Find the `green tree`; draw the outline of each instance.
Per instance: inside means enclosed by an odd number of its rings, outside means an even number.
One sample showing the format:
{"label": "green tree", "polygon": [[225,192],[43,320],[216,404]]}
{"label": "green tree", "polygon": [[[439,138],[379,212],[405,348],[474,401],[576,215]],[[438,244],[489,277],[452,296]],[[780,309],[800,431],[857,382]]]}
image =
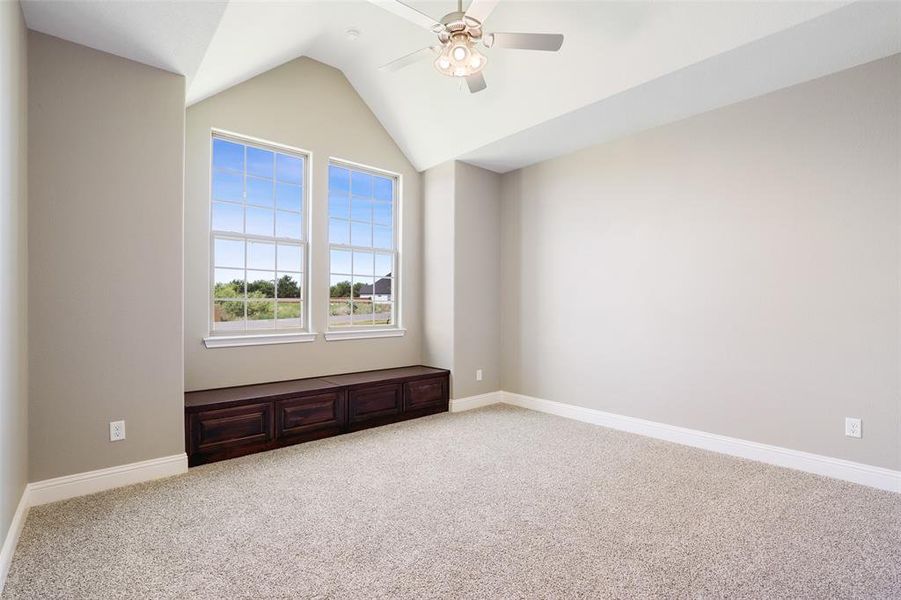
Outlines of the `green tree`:
{"label": "green tree", "polygon": [[300,298],[300,292],[299,283],[292,277],[288,275],[284,275],[277,281],[277,298]]}

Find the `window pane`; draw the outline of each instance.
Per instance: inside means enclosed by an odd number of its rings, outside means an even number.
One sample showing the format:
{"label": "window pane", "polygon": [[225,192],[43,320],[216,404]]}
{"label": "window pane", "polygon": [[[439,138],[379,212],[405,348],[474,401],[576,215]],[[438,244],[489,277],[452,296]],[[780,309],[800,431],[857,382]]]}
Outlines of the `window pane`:
{"label": "window pane", "polygon": [[302,297],[301,290],[302,290],[301,283],[302,281],[300,273],[279,273],[277,277],[276,293],[276,297],[280,299],[299,299]]}
{"label": "window pane", "polygon": [[275,276],[274,272],[257,271],[247,271],[247,296],[249,300],[252,299],[275,298]]}
{"label": "window pane", "polygon": [[275,245],[272,243],[253,241],[247,241],[247,267],[250,269],[275,270]]}
{"label": "window pane", "polygon": [[393,225],[392,205],[390,203],[378,202],[373,203],[373,219],[374,223],[382,225]]}
{"label": "window pane", "polygon": [[370,299],[364,300],[353,300],[353,324],[359,326],[359,325],[368,326],[373,325],[373,305]]}
{"label": "window pane", "polygon": [[244,318],[245,304],[243,300],[238,301],[216,300],[213,306],[213,319],[214,323],[213,328],[217,331],[240,331],[244,329]]}
{"label": "window pane", "polygon": [[249,300],[247,302],[247,329],[266,329],[275,327],[275,301],[271,300]]}
{"label": "window pane", "polygon": [[387,249],[393,248],[393,244],[392,227],[373,226],[373,247]]}
{"label": "window pane", "polygon": [[353,251],[353,273],[356,275],[373,275],[373,253],[369,252],[365,252]]}
{"label": "window pane", "polygon": [[247,186],[247,203],[260,206],[273,207],[273,181],[266,179],[261,179],[253,177],[248,177],[246,182]]}
{"label": "window pane", "polygon": [[374,279],[370,277],[355,276],[353,278],[352,294],[354,299],[371,299],[373,292],[373,285]]}
{"label": "window pane", "polygon": [[278,182],[277,187],[277,206],[279,209],[300,212],[302,204],[302,190],[301,186]]}
{"label": "window pane", "polygon": [[361,198],[356,196],[351,198],[351,219],[357,221],[362,221],[368,223],[372,221],[372,201],[367,198]]}
{"label": "window pane", "polygon": [[374,274],[379,277],[390,276],[393,270],[393,255],[389,254],[375,254],[375,269]]}
{"label": "window pane", "polygon": [[214,239],[214,266],[219,267],[231,267],[243,269],[245,265],[244,246],[244,241],[220,238]]}
{"label": "window pane", "polygon": [[240,171],[244,171],[244,146],[239,144],[221,139],[213,138],[213,154],[212,163],[214,167],[230,169]]}
{"label": "window pane", "polygon": [[303,159],[279,153],[277,156],[277,179],[283,182],[300,185],[302,184],[303,163]]}
{"label": "window pane", "polygon": [[277,326],[281,328],[288,327],[302,327],[302,306],[300,300],[278,300],[276,307]]}
{"label": "window pane", "polygon": [[244,271],[233,269],[214,269],[214,280],[213,297],[224,299],[228,298],[235,299],[244,298]]}
{"label": "window pane", "polygon": [[329,228],[329,242],[333,244],[339,244],[346,245],[350,243],[349,230],[349,221],[334,219],[330,219]]}
{"label": "window pane", "polygon": [[374,289],[372,296],[374,300],[381,301],[392,301],[393,299],[392,293],[393,283],[393,278],[383,277],[375,279]]}
{"label": "window pane", "polygon": [[344,301],[333,301],[335,300],[329,302],[329,316],[328,325],[330,328],[335,327],[348,327],[352,325],[351,312],[351,306],[350,302]]}
{"label": "window pane", "polygon": [[299,246],[279,243],[277,251],[277,267],[279,270],[298,271],[303,271],[303,265],[302,248]]}
{"label": "window pane", "polygon": [[330,194],[329,201],[329,216],[346,219],[350,217],[350,201],[347,195]]}
{"label": "window pane", "polygon": [[376,302],[374,305],[374,314],[373,316],[375,325],[392,325],[393,323],[392,313],[393,309],[393,304],[391,303]]}
{"label": "window pane", "polygon": [[243,187],[244,183],[242,175],[223,171],[214,170],[213,174],[212,189],[212,199],[217,200],[235,202],[239,203],[243,201]]}
{"label": "window pane", "polygon": [[351,239],[350,243],[355,246],[370,247],[372,244],[372,225],[365,223],[357,223],[351,222]]}
{"label": "window pane", "polygon": [[369,174],[357,171],[353,171],[351,177],[351,192],[353,195],[370,197],[372,196],[372,183],[373,177]]}
{"label": "window pane", "polygon": [[274,172],[274,153],[270,151],[248,146],[247,149],[247,174],[272,179]]}
{"label": "window pane", "polygon": [[331,165],[329,167],[329,188],[330,192],[342,192],[346,194],[350,192],[350,171],[347,169]]}
{"label": "window pane", "polygon": [[341,299],[344,300],[349,301],[351,297],[351,280],[350,276],[332,274],[330,278],[330,299],[335,300]]}
{"label": "window pane", "polygon": [[388,201],[393,200],[393,180],[391,179],[376,176],[374,179],[374,197],[378,200]]}
{"label": "window pane", "polygon": [[330,272],[337,274],[352,274],[351,259],[351,252],[346,250],[338,250],[334,249],[330,251]]}
{"label": "window pane", "polygon": [[277,211],[276,218],[276,237],[282,238],[301,239],[302,237],[301,215],[297,213],[281,211]]}
{"label": "window pane", "polygon": [[254,235],[273,236],[273,210],[269,209],[256,208],[252,207],[246,207],[246,233]]}
{"label": "window pane", "polygon": [[243,233],[244,223],[243,215],[244,209],[239,205],[233,205],[215,202],[212,204],[212,221],[211,226],[214,231],[223,231]]}

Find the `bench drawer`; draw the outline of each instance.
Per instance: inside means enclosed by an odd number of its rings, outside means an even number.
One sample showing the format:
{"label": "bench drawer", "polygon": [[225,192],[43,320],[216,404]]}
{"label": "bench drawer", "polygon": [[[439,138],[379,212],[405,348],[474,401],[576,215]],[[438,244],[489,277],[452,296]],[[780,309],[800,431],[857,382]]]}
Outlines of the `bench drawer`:
{"label": "bench drawer", "polygon": [[438,378],[434,378],[411,381],[405,384],[404,395],[405,411],[436,407],[448,402],[447,378],[443,377]]}
{"label": "bench drawer", "polygon": [[248,444],[257,444],[269,442],[273,439],[273,412],[271,403],[260,403],[231,408],[203,411],[191,415],[191,451],[202,452]]}
{"label": "bench drawer", "polygon": [[281,400],[276,403],[276,426],[278,438],[282,438],[303,435],[314,431],[334,429],[339,431],[346,421],[345,400],[343,391],[338,391]]}
{"label": "bench drawer", "polygon": [[389,384],[385,385],[369,386],[358,389],[352,389],[348,392],[349,416],[349,422],[355,423],[385,416],[399,414],[402,410],[402,384]]}

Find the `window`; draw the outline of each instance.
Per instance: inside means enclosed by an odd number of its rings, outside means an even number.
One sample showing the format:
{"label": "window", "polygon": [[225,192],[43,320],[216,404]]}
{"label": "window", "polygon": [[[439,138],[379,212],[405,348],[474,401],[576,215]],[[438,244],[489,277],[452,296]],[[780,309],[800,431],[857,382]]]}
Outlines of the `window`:
{"label": "window", "polygon": [[305,223],[305,179],[307,156],[299,151],[215,133],[212,138],[211,199],[211,331],[215,334],[277,333],[281,330],[300,330],[306,326],[304,282],[306,248]]}
{"label": "window", "polygon": [[329,166],[329,236],[330,260],[330,293],[328,326],[330,330],[397,328],[397,272],[398,258],[396,229],[397,177],[333,161]]}

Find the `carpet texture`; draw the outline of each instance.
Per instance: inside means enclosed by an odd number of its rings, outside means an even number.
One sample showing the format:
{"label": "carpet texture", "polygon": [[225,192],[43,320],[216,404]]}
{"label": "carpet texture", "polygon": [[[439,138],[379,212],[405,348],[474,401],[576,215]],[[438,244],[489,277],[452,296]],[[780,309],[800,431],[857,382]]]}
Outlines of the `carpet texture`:
{"label": "carpet texture", "polygon": [[162,599],[327,598],[901,598],[901,496],[506,406],[494,406],[459,414],[444,414],[193,469],[185,475],[32,509],[13,561],[3,599],[158,598]]}

